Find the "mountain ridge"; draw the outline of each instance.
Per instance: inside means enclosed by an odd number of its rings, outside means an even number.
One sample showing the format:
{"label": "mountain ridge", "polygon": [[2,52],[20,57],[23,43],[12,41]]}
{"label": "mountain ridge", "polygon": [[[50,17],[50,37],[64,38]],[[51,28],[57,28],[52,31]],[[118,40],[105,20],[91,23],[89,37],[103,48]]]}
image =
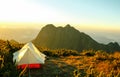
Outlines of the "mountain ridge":
{"label": "mountain ridge", "polygon": [[101,43],[99,43],[96,41],[91,37],[83,32],[81,32],[76,29],[70,25],[68,24],[64,27],[56,27],[52,24],[49,24],[47,25],[41,29],[41,30],[38,34],[38,35],[33,41],[34,44],[37,45],[53,49],[60,49],[62,48],[67,49],[71,49],[80,51],[88,49],[98,50],[113,51],[120,51],[120,47],[118,43],[116,42],[112,43],[112,42],[106,45]]}

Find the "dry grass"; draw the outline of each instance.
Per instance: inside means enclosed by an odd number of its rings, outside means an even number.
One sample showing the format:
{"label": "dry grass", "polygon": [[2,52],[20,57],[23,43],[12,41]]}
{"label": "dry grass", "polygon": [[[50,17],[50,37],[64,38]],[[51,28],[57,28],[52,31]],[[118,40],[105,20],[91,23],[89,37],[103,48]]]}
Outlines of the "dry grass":
{"label": "dry grass", "polygon": [[[51,57],[47,60],[46,61],[45,65],[43,65],[43,67],[41,69],[37,70],[31,70],[31,73],[32,77],[37,77],[41,76],[42,77],[47,77],[45,76],[50,77],[120,77],[120,60],[119,56],[120,58],[120,53],[118,52],[113,53],[115,54],[109,54],[108,56],[108,53],[96,52],[94,56],[85,56],[87,55],[76,56],[60,57],[56,57],[58,58]],[[83,51],[82,53],[84,53]],[[98,55],[99,53],[99,57]]]}

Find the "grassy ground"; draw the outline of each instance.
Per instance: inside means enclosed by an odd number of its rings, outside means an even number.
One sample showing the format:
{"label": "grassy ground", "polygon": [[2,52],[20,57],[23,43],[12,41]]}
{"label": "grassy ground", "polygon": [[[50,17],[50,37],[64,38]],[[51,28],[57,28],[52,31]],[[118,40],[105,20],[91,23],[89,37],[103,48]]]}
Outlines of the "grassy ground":
{"label": "grassy ground", "polygon": [[[42,65],[42,68],[38,69],[32,69],[30,70],[31,74],[32,77],[120,77],[120,52],[108,53],[104,51],[98,50],[99,51],[89,50],[85,50],[81,52],[79,52],[72,50],[60,49],[56,50],[52,50],[44,48],[43,49],[38,47],[40,51],[50,57],[46,60],[46,61],[44,65]],[[4,61],[0,60],[0,77],[18,77],[20,70],[17,71],[17,70],[14,64],[13,63],[12,56],[13,58],[13,53],[18,50],[24,45],[20,44],[13,44],[8,41],[4,41],[0,40],[0,55],[3,60],[4,58]],[[26,71],[24,75],[24,77],[27,77],[28,71]]]}
{"label": "grassy ground", "polygon": [[[73,77],[73,72],[75,68],[75,67],[64,62],[65,59],[62,57],[60,58],[50,58],[47,60],[46,61],[46,62],[43,66],[42,64],[42,68],[38,69],[32,69],[30,70],[31,74],[32,77]],[[26,74],[28,73],[27,71]]]}
{"label": "grassy ground", "polygon": [[[51,57],[47,60],[46,61],[46,62],[42,67],[41,69],[33,69],[29,70],[31,71],[31,76],[34,77],[120,77],[120,54],[119,52],[113,53],[115,54],[110,54],[108,55],[107,53],[97,52],[93,55],[89,55],[84,52],[83,54],[82,52],[80,56],[75,56],[59,57]],[[26,73],[27,75],[27,72]]]}

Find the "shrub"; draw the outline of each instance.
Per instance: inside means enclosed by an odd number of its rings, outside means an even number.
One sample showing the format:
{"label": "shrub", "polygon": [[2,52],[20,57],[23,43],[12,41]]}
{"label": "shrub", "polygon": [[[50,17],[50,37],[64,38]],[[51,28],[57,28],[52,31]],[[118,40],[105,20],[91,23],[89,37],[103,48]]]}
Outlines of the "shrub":
{"label": "shrub", "polygon": [[77,51],[73,50],[61,49],[57,49],[55,50],[47,50],[43,51],[45,50],[42,51],[45,55],[54,57],[67,56],[74,55],[72,56],[79,55],[79,53]]}

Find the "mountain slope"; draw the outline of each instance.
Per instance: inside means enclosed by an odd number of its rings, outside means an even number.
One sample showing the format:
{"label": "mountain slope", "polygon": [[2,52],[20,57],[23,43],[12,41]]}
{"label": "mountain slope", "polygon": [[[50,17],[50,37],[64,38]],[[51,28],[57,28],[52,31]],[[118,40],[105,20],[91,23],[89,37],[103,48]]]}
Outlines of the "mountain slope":
{"label": "mountain slope", "polygon": [[64,27],[55,27],[54,25],[50,24],[47,25],[41,29],[41,30],[38,35],[33,41],[34,44],[37,45],[44,47],[47,47],[53,49],[63,48],[67,49],[71,49],[81,51],[87,49],[102,50],[113,51],[120,50],[120,46],[116,43],[111,43],[107,45],[104,45],[97,42],[88,35],[82,32],[80,32],[74,28],[69,25],[69,24]]}

